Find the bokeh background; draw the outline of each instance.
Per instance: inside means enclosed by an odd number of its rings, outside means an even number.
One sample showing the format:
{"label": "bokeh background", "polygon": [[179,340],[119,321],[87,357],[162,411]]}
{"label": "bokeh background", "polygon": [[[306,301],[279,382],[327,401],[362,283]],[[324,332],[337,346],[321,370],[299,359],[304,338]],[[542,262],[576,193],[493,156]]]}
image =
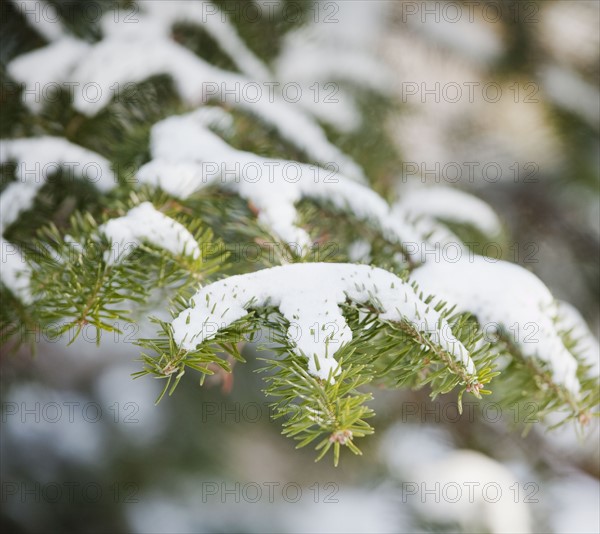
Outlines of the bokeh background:
{"label": "bokeh background", "polygon": [[[454,396],[446,395],[432,403],[425,392],[377,392],[374,402],[376,434],[364,441],[363,457],[346,455],[338,469],[325,461],[315,464],[312,450],[294,450],[294,444],[280,435],[280,423],[271,420],[254,347],[247,347],[248,363],[235,369],[231,388],[216,379],[200,388],[191,376],[182,381],[175,395],[154,406],[161,385],[149,378],[132,380],[130,374],[140,369],[132,330],[121,335],[105,334],[98,349],[92,331],[70,345],[42,336],[35,356],[25,347],[14,353],[3,347],[1,363],[1,523],[3,532],[498,532],[600,532],[600,440],[596,421],[584,439],[569,426],[551,432],[536,422],[526,437],[512,427],[528,414],[499,411],[492,401],[470,406],[458,417]],[[355,82],[362,90],[342,92],[338,103],[322,110],[320,120],[342,148],[374,173],[375,187],[399,192],[433,183],[475,192],[499,213],[506,230],[498,255],[532,269],[558,297],[575,305],[598,336],[599,238],[600,4],[596,1],[354,1],[321,2],[321,14],[294,25],[283,16],[264,27],[241,16],[231,17],[250,46],[270,64],[277,80]],[[2,12],[1,58],[4,81],[9,60],[32,47],[28,21],[7,3]],[[5,121],[19,120],[5,107]],[[325,14],[334,14],[335,24],[325,23]],[[286,2],[272,2],[277,14]],[[105,11],[114,3],[96,2]],[[369,138],[359,143],[357,129]]]}

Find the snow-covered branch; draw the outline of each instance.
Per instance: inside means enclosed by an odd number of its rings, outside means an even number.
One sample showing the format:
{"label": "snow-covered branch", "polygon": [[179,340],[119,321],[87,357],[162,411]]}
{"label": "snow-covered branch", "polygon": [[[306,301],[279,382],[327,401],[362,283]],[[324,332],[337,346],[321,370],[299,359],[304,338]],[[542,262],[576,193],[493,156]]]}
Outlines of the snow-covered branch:
{"label": "snow-covered branch", "polygon": [[112,219],[99,227],[99,231],[105,235],[111,242],[111,250],[106,262],[111,265],[120,261],[142,242],[146,242],[170,252],[175,255],[189,256],[196,261],[200,256],[200,247],[192,234],[181,224],[160,212],[149,202],[145,202],[130,210],[122,217]]}
{"label": "snow-covered branch", "polygon": [[503,261],[477,256],[472,256],[453,263],[447,262],[431,262],[415,270],[410,277],[426,295],[430,294],[463,312],[469,312],[475,315],[487,333],[498,333],[506,337],[526,358],[536,358],[547,365],[554,382],[563,386],[574,396],[579,395],[580,385],[577,376],[577,361],[564,345],[556,326],[557,307],[554,299],[548,288],[532,273],[517,265]]}
{"label": "snow-covered branch", "polygon": [[341,372],[333,355],[344,345],[352,341],[352,334],[339,306],[347,301],[375,306],[381,320],[399,323],[406,320],[420,332],[424,333],[459,363],[472,380],[476,380],[475,367],[465,347],[454,337],[448,324],[439,313],[419,299],[412,287],[393,274],[378,268],[348,264],[311,263],[290,265],[263,270],[255,273],[231,277],[204,287],[191,299],[189,308],[181,313],[172,323],[174,339],[183,349],[192,350],[199,344],[211,339],[221,330],[247,315],[250,309],[273,306],[278,308],[289,324],[287,335],[290,344],[297,353],[307,357],[309,372],[325,380]]}

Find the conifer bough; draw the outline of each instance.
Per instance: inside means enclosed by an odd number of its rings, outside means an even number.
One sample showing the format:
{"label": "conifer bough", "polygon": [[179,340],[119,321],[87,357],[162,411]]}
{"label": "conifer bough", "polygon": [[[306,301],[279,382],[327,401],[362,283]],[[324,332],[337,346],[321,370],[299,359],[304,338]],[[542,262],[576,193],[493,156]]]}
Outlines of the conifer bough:
{"label": "conifer bough", "polygon": [[[460,403],[464,392],[479,397],[494,391],[500,403],[536,402],[539,413],[564,412],[564,419],[585,423],[598,404],[598,370],[590,360],[596,343],[582,318],[568,304],[557,302],[540,279],[517,265],[475,255],[459,237],[461,226],[485,240],[502,235],[500,219],[488,205],[465,192],[445,187],[412,187],[398,196],[385,185],[401,163],[380,124],[393,106],[388,73],[368,48],[346,45],[334,26],[273,23],[281,48],[278,57],[261,58],[241,35],[248,30],[207,2],[142,2],[136,24],[127,24],[108,9],[97,25],[77,23],[57,14],[52,24],[16,0],[6,14],[39,38],[33,45],[16,44],[2,81],[23,84],[22,90],[8,94],[6,106],[16,113],[1,124],[0,163],[8,181],[0,193],[2,248],[2,341],[26,342],[21,333],[60,321],[62,333],[92,325],[98,332],[116,330],[122,320],[148,325],[146,307],[154,308],[158,334],[141,340],[143,368],[136,376],[150,375],[164,382],[163,394],[172,392],[188,370],[200,373],[201,380],[219,370],[231,373],[231,357],[242,362],[262,333],[268,332],[263,369],[266,389],[287,434],[303,446],[313,443],[320,458],[332,450],[336,465],[343,446],[358,454],[357,439],[372,432],[371,386],[430,388],[432,398],[456,390]],[[289,81],[291,57],[305,93],[314,81],[340,80],[340,100],[326,108],[304,98],[293,104],[278,90],[252,101],[234,96],[240,85]],[[424,251],[451,245],[461,253],[458,261],[428,261]],[[98,99],[60,92],[60,84],[100,86]],[[28,99],[39,83],[58,86],[52,99]],[[238,244],[253,244],[259,251],[253,258],[228,254]],[[327,258],[319,257],[321,243],[335,244]],[[133,100],[113,90],[133,86]],[[192,35],[215,46],[195,48]],[[317,35],[318,52],[305,41]],[[206,4],[219,16],[204,17]],[[339,57],[353,69],[339,69]],[[181,31],[182,20],[192,26]]]}

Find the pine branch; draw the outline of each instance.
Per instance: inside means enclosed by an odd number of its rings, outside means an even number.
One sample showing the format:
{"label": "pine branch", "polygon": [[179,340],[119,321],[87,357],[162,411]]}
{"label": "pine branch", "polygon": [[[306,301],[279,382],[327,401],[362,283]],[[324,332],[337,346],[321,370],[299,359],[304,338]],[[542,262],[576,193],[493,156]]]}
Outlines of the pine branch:
{"label": "pine branch", "polygon": [[[269,114],[214,99],[210,104],[228,112],[232,125],[217,134],[234,148],[260,156],[313,164],[322,152],[309,142],[319,137],[321,147],[362,176],[361,165],[384,209],[373,209],[368,216],[353,204],[354,197],[320,193],[287,206],[297,210],[296,229],[308,232],[309,249],[299,253],[267,224],[246,191],[246,197],[211,186],[182,199],[141,184],[138,170],[154,158],[150,146],[152,126],[166,118],[190,112],[194,100],[182,96],[179,71],[164,72],[139,48],[140,57],[151,66],[147,79],[118,90],[109,103],[89,115],[77,110],[67,91],[59,88],[36,112],[23,104],[21,87],[9,76],[3,63],[46,44],[10,3],[3,24],[10,43],[0,66],[3,111],[0,121],[0,136],[10,138],[56,135],[108,158],[117,181],[106,194],[59,171],[41,188],[33,206],[5,229],[2,237],[22,248],[32,271],[30,284],[34,302],[28,304],[19,299],[15,288],[2,286],[1,340],[34,343],[40,329],[57,322],[60,332],[75,331],[74,339],[88,323],[96,328],[98,343],[101,330],[118,331],[119,321],[135,321],[156,288],[164,289],[175,317],[185,309],[198,287],[224,277],[275,266],[302,263],[356,261],[350,256],[357,241],[368,244],[368,251],[360,261],[402,273],[400,282],[404,284],[419,262],[410,256],[402,232],[390,233],[396,223],[425,246],[439,244],[437,230],[451,228],[476,252],[488,239],[476,229],[426,215],[393,219],[399,213],[387,213],[400,158],[382,123],[397,106],[389,98],[342,80],[334,80],[355,102],[365,121],[353,133],[341,133],[331,126],[320,125],[314,117],[303,123],[289,106],[290,123],[308,124],[315,135],[300,136]],[[430,298],[424,302],[449,324],[454,337],[468,352],[468,361],[398,312],[399,320],[383,320],[381,301],[394,287],[372,288],[368,301],[340,303],[345,323],[353,333],[352,341],[335,348],[332,335],[325,342],[325,358],[305,354],[286,336],[291,318],[268,304],[241,303],[250,313],[191,348],[183,349],[172,324],[156,319],[160,331],[154,339],[140,339],[142,368],[135,377],[150,376],[165,383],[159,399],[172,394],[187,372],[198,373],[201,385],[208,374],[233,372],[228,355],[243,363],[243,346],[269,334],[262,350],[270,352],[261,371],[283,433],[296,441],[298,447],[314,445],[319,460],[331,452],[337,466],[343,446],[360,455],[356,440],[372,433],[369,386],[428,388],[432,398],[457,390],[459,407],[465,391],[478,398],[491,392],[485,388],[497,374],[497,361],[509,361],[493,389],[502,406],[534,401],[539,417],[561,411],[584,426],[600,401],[598,382],[568,331],[563,334],[563,344],[577,359],[578,396],[559,383],[551,368],[503,335],[492,345],[483,343],[481,329],[475,319]],[[136,242],[134,251],[116,263],[108,260],[113,245],[101,229],[109,220],[122,217],[146,201],[182,226],[202,248],[199,257],[170,253],[148,241]],[[189,59],[203,73],[203,59],[223,79],[252,80],[237,57],[201,24],[184,22],[170,27],[173,39],[162,44]],[[296,5],[303,15],[293,21],[276,10],[275,19],[246,25],[239,15],[242,4],[226,0],[215,2],[232,15],[228,20],[247,45],[246,57],[255,55],[262,60],[253,63],[267,74],[287,32],[306,23],[311,4]],[[103,39],[98,21],[90,22],[79,5],[64,14],[57,3],[66,32],[92,43]],[[15,177],[15,165],[10,162],[1,166],[2,192]],[[335,352],[334,367],[325,372],[319,365],[332,363],[328,350]],[[104,2],[94,2],[104,13],[115,7]],[[364,291],[368,281],[360,280],[355,289]],[[196,161],[196,146],[191,146],[192,162]],[[373,200],[371,188],[361,192]],[[267,191],[265,196],[275,198],[277,191]]]}
{"label": "pine branch", "polygon": [[598,415],[595,410],[600,402],[600,394],[598,379],[590,373],[591,365],[579,357],[575,342],[566,335],[565,343],[578,360],[579,364],[577,374],[581,387],[579,395],[575,396],[562,386],[554,381],[550,370],[541,362],[524,357],[519,349],[506,336],[502,336],[500,345],[505,347],[505,353],[510,355],[511,361],[503,372],[504,379],[500,383],[498,390],[498,401],[500,405],[510,407],[519,406],[524,409],[519,413],[528,413],[527,421],[517,421],[523,428],[523,434],[528,433],[533,423],[544,421],[547,416],[554,413],[562,413],[566,415],[560,420],[549,428],[556,428],[573,420],[584,430],[593,415]]}
{"label": "pine branch", "polygon": [[[204,280],[215,272],[226,268],[226,255],[213,253],[221,248],[213,238],[211,232],[199,219],[187,217],[167,199],[155,196],[156,201],[164,200],[163,208],[167,213],[172,212],[185,221],[197,241],[207,253],[194,260],[186,256],[175,256],[155,246],[142,243],[118,264],[107,263],[107,258],[114,245],[99,232],[97,223],[90,214],[75,214],[70,221],[68,234],[51,225],[39,231],[37,240],[29,245],[25,254],[32,268],[31,289],[35,301],[31,312],[41,326],[58,323],[57,336],[72,330],[71,342],[77,338],[83,327],[89,324],[96,328],[98,341],[101,330],[118,331],[118,323],[136,321],[135,306],[147,302],[151,290],[164,287],[174,295]],[[124,206],[140,203],[140,195],[135,195],[125,204],[117,202],[112,212],[116,214],[124,212]],[[15,330],[5,327],[6,335]],[[5,324],[10,325],[8,317]]]}
{"label": "pine branch", "polygon": [[[267,342],[258,348],[272,353],[261,370],[267,383],[265,394],[277,399],[272,405],[277,418],[283,419],[284,435],[298,441],[298,448],[315,443],[319,460],[332,450],[335,466],[339,461],[341,447],[346,446],[356,454],[361,454],[354,440],[374,432],[366,420],[375,414],[366,404],[373,396],[359,389],[375,380],[394,386],[431,387],[433,397],[459,387],[459,400],[467,390],[479,398],[482,384],[489,382],[494,375],[484,350],[475,353],[481,367],[475,379],[456,363],[453,356],[445,353],[408,323],[394,323],[380,320],[372,307],[345,304],[343,313],[355,335],[353,341],[336,352],[340,374],[327,380],[315,377],[306,370],[307,356],[296,352],[286,334],[289,324],[275,308],[268,307],[258,310],[220,331],[215,338],[198,344],[194,350],[182,350],[174,340],[172,326],[160,321],[161,330],[157,338],[140,340],[141,346],[152,353],[143,355],[144,369],[135,376],[151,375],[167,381],[160,398],[167,392],[171,395],[188,368],[201,373],[201,384],[207,374],[212,374],[215,365],[227,372],[232,372],[222,353],[229,354],[239,361],[244,361],[238,350],[238,345],[253,341],[261,333],[266,333]],[[461,341],[473,346],[479,341],[479,337],[468,337],[473,325],[464,319],[459,328]],[[180,300],[173,316],[184,310],[187,302]],[[423,358],[423,343],[430,347],[431,356]]]}

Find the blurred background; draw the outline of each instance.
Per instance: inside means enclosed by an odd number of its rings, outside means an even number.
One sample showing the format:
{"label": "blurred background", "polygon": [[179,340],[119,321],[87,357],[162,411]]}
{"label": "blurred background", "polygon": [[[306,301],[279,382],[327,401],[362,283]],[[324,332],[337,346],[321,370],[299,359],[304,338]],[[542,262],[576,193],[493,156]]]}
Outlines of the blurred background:
{"label": "blurred background", "polygon": [[[501,412],[492,400],[467,406],[460,417],[452,394],[430,401],[426,391],[375,392],[375,435],[363,441],[363,457],[345,456],[338,469],[325,462],[314,464],[313,450],[294,450],[294,442],[282,437],[280,423],[271,420],[254,347],[247,347],[248,364],[235,367],[232,385],[216,378],[201,388],[191,376],[183,380],[174,396],[154,405],[162,386],[148,377],[133,381],[130,375],[140,367],[133,331],[104,335],[99,349],[91,329],[72,345],[42,334],[36,354],[2,352],[1,500],[3,532],[345,532],[537,532],[600,532],[600,439],[596,419],[584,440],[570,426],[549,432],[536,422],[525,438],[513,425],[527,421],[527,413]],[[457,187],[482,197],[499,213],[507,232],[498,255],[528,267],[558,296],[579,308],[597,338],[599,322],[599,238],[600,4],[596,1],[381,1],[299,2],[305,15],[300,23],[289,23],[294,2],[256,1],[263,14],[259,24],[232,3],[219,3],[253,51],[266,62],[278,81],[297,81],[305,87],[318,80],[340,83],[339,101],[312,111],[337,145],[363,165],[377,189],[398,194],[429,184]],[[3,8],[2,53],[3,80],[8,62],[31,47],[31,21],[8,2]],[[114,2],[96,2],[103,12],[114,8]],[[67,2],[47,2],[65,13]],[[598,361],[597,344],[589,353]],[[82,16],[76,7],[70,17]]]}

